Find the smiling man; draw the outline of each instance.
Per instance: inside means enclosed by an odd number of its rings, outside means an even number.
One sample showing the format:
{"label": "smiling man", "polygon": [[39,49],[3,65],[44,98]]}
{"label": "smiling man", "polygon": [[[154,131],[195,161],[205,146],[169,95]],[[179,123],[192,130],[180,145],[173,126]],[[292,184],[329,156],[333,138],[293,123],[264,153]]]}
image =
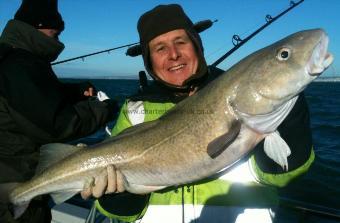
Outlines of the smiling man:
{"label": "smiling man", "polygon": [[198,61],[195,48],[192,42],[184,29],[178,29],[161,35],[151,40],[149,44],[151,63],[153,66],[153,70],[156,75],[163,81],[173,85],[180,86],[190,77],[197,71]]}
{"label": "smiling man", "polygon": [[[278,129],[281,136],[287,143],[291,150],[291,154],[288,158],[289,172],[283,169],[265,154],[262,141],[250,156],[240,162],[230,172],[223,172],[202,181],[154,192],[149,195],[138,195],[127,193],[108,194],[101,197],[95,202],[95,207],[102,213],[110,218],[128,222],[134,221],[151,223],[155,222],[237,222],[254,222],[271,223],[273,217],[272,212],[277,203],[277,193],[273,187],[267,187],[260,183],[276,186],[284,186],[292,179],[308,170],[314,158],[314,154],[312,150],[308,108],[303,94],[301,94],[293,109]],[[140,17],[137,28],[139,33],[145,68],[154,80],[144,91],[127,99],[122,108],[115,126],[112,131],[113,136],[117,135],[127,128],[141,123],[155,120],[159,118],[179,102],[195,93],[220,74],[221,70],[207,66],[204,58],[201,40],[193,24],[178,4],[160,5],[147,12]]]}
{"label": "smiling man", "polygon": [[[180,92],[185,95],[190,93],[200,85],[205,85],[204,81],[209,75],[206,62],[203,53],[203,48],[201,39],[192,22],[187,16],[179,5],[170,5],[168,6],[160,5],[141,16],[138,22],[137,28],[139,33],[145,67],[148,72],[162,89],[165,85],[168,90],[176,95]],[[161,25],[155,26],[156,22]]]}

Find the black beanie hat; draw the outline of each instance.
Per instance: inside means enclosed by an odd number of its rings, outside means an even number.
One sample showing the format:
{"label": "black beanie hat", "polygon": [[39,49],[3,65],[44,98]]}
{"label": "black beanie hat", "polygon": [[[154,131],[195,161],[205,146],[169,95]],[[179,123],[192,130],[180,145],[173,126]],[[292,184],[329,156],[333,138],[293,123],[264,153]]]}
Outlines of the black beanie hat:
{"label": "black beanie hat", "polygon": [[[154,80],[158,81],[167,86],[171,88],[184,89],[190,87],[187,83],[194,79],[196,80],[202,76],[207,72],[207,66],[205,60],[203,56],[203,48],[201,39],[197,31],[195,30],[194,25],[187,15],[185,13],[180,5],[176,4],[171,4],[167,5],[159,5],[147,12],[142,15],[139,19],[137,26],[140,38],[140,43],[142,50],[142,54],[144,62],[145,67],[148,72]],[[197,55],[199,60],[199,65],[197,73],[195,74],[185,82],[183,86],[175,86],[170,84],[163,81],[153,73],[151,64],[149,56],[149,49],[148,45],[151,40],[160,35],[177,29],[184,29],[192,41],[197,51]]]}
{"label": "black beanie hat", "polygon": [[22,4],[16,13],[13,19],[19,20],[26,23],[31,25],[38,29],[55,29],[60,31],[64,31],[64,22],[58,10],[58,0],[22,0]]}

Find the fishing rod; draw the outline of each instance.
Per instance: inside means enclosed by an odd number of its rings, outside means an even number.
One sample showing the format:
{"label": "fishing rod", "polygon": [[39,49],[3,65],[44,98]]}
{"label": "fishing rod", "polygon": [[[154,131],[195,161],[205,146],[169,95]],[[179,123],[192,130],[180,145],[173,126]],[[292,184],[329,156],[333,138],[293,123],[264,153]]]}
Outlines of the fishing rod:
{"label": "fishing rod", "polygon": [[[301,0],[296,3],[294,1],[290,1],[290,7],[275,17],[271,17],[270,15],[266,15],[266,23],[254,32],[242,40],[238,35],[233,35],[232,40],[234,47],[222,56],[211,65],[215,67],[239,48],[248,41],[265,28],[292,9],[303,2],[305,0]],[[80,59],[84,60],[84,58],[95,55],[103,53],[108,53],[111,51],[127,47],[126,55],[133,57],[141,55],[141,47],[138,41],[134,43],[132,43],[113,48],[92,53],[72,58],[64,60],[51,63],[51,65],[55,65],[75,60]],[[213,21],[209,20],[204,20],[198,22],[194,24],[194,27],[198,33],[199,33],[211,27],[216,20]]]}
{"label": "fishing rod", "polygon": [[132,43],[128,44],[113,48],[100,51],[84,55],[68,59],[62,60],[63,61],[58,61],[50,64],[53,65],[54,65],[63,63],[75,60],[80,59],[84,60],[84,58],[95,55],[103,53],[110,53],[110,51],[111,51],[127,47],[130,47],[134,45],[139,44],[139,42],[135,42],[137,43]]}
{"label": "fishing rod", "polygon": [[295,3],[294,1],[290,1],[290,7],[285,10],[279,14],[277,16],[273,17],[267,14],[265,18],[267,22],[258,29],[244,39],[242,39],[238,36],[240,35],[233,35],[232,40],[234,47],[214,62],[211,66],[215,67],[219,64],[234,52],[244,44],[260,32],[265,28],[271,24],[279,18],[300,4],[305,0],[300,0],[299,2]]}
{"label": "fishing rod", "polygon": [[[127,47],[129,47],[126,52],[126,55],[133,57],[140,55],[141,55],[141,47],[138,41],[134,43],[132,43],[113,48],[100,51],[84,55],[64,60],[51,63],[51,65],[55,65],[71,61],[75,60],[80,59],[84,60],[84,58],[95,55],[103,53],[110,53],[110,51],[111,51]],[[217,21],[217,20],[212,21],[210,20],[203,20],[194,24],[194,27],[198,33],[203,31],[209,28],[213,25],[213,23]]]}

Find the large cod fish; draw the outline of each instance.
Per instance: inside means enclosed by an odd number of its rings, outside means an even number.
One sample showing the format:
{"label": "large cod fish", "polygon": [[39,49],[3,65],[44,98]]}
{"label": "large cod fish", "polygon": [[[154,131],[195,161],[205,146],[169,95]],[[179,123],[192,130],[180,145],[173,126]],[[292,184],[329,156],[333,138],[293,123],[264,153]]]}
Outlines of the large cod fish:
{"label": "large cod fish", "polygon": [[[314,29],[295,33],[246,57],[204,88],[192,96],[182,101],[158,120],[138,125],[130,128],[118,136],[96,145],[81,149],[76,149],[69,145],[55,144],[50,146],[57,148],[61,146],[65,150],[78,150],[71,154],[64,155],[63,159],[52,163],[49,167],[28,181],[18,185],[9,195],[10,202],[19,206],[27,203],[36,196],[49,193],[59,193],[76,194],[93,183],[94,177],[105,172],[104,170],[110,163],[123,174],[125,189],[130,192],[139,194],[146,193],[170,186],[189,183],[205,178],[231,166],[254,148],[256,144],[268,136],[277,141],[277,148],[267,148],[267,154],[284,168],[288,168],[287,159],[289,148],[284,148],[284,141],[275,133],[276,129],[293,107],[299,93],[304,90],[306,86],[323,72],[333,61],[332,55],[327,52],[328,42],[328,37],[322,29]],[[274,145],[270,142],[267,147]]]}

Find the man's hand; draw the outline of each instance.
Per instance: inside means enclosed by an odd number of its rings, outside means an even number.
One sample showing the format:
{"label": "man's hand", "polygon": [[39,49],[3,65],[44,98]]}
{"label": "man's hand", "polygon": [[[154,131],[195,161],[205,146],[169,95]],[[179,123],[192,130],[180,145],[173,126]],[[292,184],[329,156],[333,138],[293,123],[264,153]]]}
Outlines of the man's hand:
{"label": "man's hand", "polygon": [[94,93],[95,91],[93,87],[90,87],[86,90],[85,90],[83,94],[85,95],[83,96],[90,97],[94,96]]}
{"label": "man's hand", "polygon": [[104,169],[102,173],[98,175],[95,179],[94,185],[92,185],[85,189],[81,192],[81,195],[83,199],[87,199],[91,196],[95,197],[97,198],[102,196],[104,194],[125,192],[124,182],[124,178],[120,171],[115,169],[116,168],[112,165],[108,165],[106,169]]}

